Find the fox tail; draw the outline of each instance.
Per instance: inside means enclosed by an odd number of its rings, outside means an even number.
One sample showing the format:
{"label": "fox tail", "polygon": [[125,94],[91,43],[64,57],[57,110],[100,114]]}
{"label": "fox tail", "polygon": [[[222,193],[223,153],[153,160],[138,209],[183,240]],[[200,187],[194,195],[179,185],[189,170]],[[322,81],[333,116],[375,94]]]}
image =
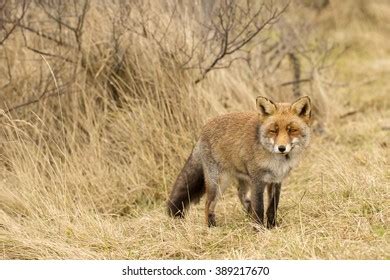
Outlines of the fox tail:
{"label": "fox tail", "polygon": [[185,211],[191,203],[197,203],[205,192],[204,174],[200,156],[199,152],[194,149],[185,164],[178,176],[173,186],[169,199],[167,203],[168,210],[168,214],[173,217],[183,218]]}

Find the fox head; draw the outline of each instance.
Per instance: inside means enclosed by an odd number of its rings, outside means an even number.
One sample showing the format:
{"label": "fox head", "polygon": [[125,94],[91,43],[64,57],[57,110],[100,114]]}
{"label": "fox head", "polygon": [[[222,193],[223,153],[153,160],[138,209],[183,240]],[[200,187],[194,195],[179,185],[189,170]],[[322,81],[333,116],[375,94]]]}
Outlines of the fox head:
{"label": "fox head", "polygon": [[297,152],[308,146],[310,138],[311,106],[311,102],[308,96],[301,97],[291,104],[287,103],[275,103],[267,98],[259,96],[256,100],[257,107],[259,111],[261,125],[259,129],[260,141],[266,150],[272,153],[288,155],[288,153]]}

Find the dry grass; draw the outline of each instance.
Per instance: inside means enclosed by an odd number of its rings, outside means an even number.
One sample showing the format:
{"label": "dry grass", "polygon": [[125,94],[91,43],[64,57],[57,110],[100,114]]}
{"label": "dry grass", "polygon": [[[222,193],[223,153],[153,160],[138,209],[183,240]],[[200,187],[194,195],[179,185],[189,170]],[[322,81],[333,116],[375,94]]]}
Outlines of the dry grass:
{"label": "dry grass", "polygon": [[[390,168],[388,160],[390,156],[389,128],[390,122],[390,52],[387,26],[375,22],[372,17],[389,22],[382,14],[390,8],[382,1],[376,1],[370,8],[370,23],[351,13],[345,15],[338,10],[343,6],[332,1],[332,9],[318,16],[323,35],[353,47],[336,65],[339,87],[319,87],[310,92],[314,99],[326,93],[326,103],[316,106],[328,111],[325,134],[315,136],[306,157],[285,183],[281,198],[280,227],[255,233],[252,223],[244,213],[232,188],[226,193],[217,210],[218,227],[210,229],[204,225],[203,203],[194,206],[186,220],[173,220],[166,215],[165,202],[175,177],[189,153],[201,127],[209,117],[229,111],[253,110],[255,89],[262,86],[243,65],[237,64],[231,68],[213,72],[201,84],[193,85],[191,73],[176,71],[174,66],[161,59],[153,47],[145,41],[132,41],[127,49],[123,88],[120,93],[128,101],[118,106],[113,105],[105,93],[107,89],[102,82],[110,66],[109,55],[104,53],[104,40],[110,41],[105,24],[99,24],[100,39],[92,31],[85,40],[90,67],[95,69],[95,80],[91,82],[87,74],[80,74],[71,86],[75,93],[49,99],[9,114],[1,114],[0,123],[0,258],[9,259],[297,259],[390,259]],[[32,91],[37,56],[20,49],[19,38],[14,36],[7,47],[13,58],[13,88],[4,94],[7,105],[27,98]],[[96,59],[97,40],[101,40],[102,56]],[[92,10],[89,21],[92,27],[98,19],[93,17],[98,11]],[[349,112],[355,112],[343,119],[339,116]],[[42,71],[50,72],[45,64]]]}

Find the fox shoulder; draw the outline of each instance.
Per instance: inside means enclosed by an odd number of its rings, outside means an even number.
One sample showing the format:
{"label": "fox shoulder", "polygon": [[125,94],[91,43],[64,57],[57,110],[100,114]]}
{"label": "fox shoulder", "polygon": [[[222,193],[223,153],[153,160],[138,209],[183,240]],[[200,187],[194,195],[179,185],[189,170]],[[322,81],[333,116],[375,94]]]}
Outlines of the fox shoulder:
{"label": "fox shoulder", "polygon": [[229,138],[241,138],[245,134],[252,134],[256,132],[256,128],[259,124],[259,114],[256,112],[235,112],[218,116],[212,119],[206,123],[201,132],[201,138],[209,140],[216,139],[221,139],[226,138],[223,136],[229,136]]}

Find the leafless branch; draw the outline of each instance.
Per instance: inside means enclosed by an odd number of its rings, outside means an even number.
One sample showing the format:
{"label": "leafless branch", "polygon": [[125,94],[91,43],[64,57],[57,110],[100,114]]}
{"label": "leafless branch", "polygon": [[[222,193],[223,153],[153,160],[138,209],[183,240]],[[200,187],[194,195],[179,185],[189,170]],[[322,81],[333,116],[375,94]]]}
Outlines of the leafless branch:
{"label": "leafless branch", "polygon": [[[26,13],[29,4],[30,3],[25,0],[21,1],[21,3],[16,3],[17,7],[10,8],[13,10],[9,11],[5,11],[8,7],[7,3],[8,5],[10,2],[12,6],[11,1],[4,1],[3,5],[0,8],[0,32],[2,28],[5,32],[5,33],[0,40],[0,45],[2,45],[9,37],[15,30],[18,26],[20,22],[24,17]],[[11,26],[8,30],[4,27],[7,23],[11,25]],[[21,9],[21,13],[18,17],[17,15],[20,4]],[[8,18],[4,15],[8,12]],[[13,17],[14,14],[16,14],[16,18]]]}
{"label": "leafless branch", "polygon": [[7,114],[19,109],[30,105],[35,104],[43,100],[51,97],[60,96],[65,94],[69,92],[67,91],[61,91],[69,86],[69,84],[59,85],[58,89],[56,88],[44,91],[41,95],[28,101],[14,106],[4,111],[5,114],[0,115],[0,118]]}
{"label": "leafless branch", "polygon": [[[266,27],[272,24],[278,20],[280,16],[284,13],[288,6],[288,4],[280,10],[275,9],[267,19],[262,21],[259,18],[264,8],[264,4],[261,5],[251,17],[250,15],[248,22],[241,22],[236,19],[235,16],[242,18],[248,16],[251,11],[250,7],[243,13],[243,9],[232,1],[227,1],[227,7],[222,7],[218,15],[218,23],[213,23],[213,25],[217,31],[217,32],[221,34],[220,38],[220,48],[218,53],[210,63],[205,67],[204,67],[200,77],[194,81],[198,84],[211,71],[215,69],[219,69],[218,64],[227,57],[241,50],[249,43]],[[235,28],[239,30],[235,36],[231,36]],[[254,26],[253,30],[249,27],[253,25]],[[247,5],[251,5],[249,1]]]}
{"label": "leafless branch", "polygon": [[48,56],[48,57],[57,58],[70,63],[75,64],[75,61],[72,60],[66,57],[53,53],[51,53],[36,49],[27,45],[26,44],[26,48],[31,51],[41,55]]}
{"label": "leafless branch", "polygon": [[28,26],[22,23],[19,23],[18,26],[23,30],[25,30],[35,34],[36,35],[40,37],[51,41],[57,44],[57,45],[61,45],[66,47],[73,48],[74,46],[56,38],[48,34],[37,30],[30,26]]}
{"label": "leafless branch", "polygon": [[5,88],[6,87],[11,83],[12,79],[11,65],[9,59],[8,53],[6,48],[3,47],[3,50],[5,57],[7,68],[7,73],[8,77],[7,80],[8,80],[3,86],[2,84],[2,88]]}
{"label": "leafless branch", "polygon": [[294,81],[284,82],[279,84],[280,87],[288,86],[300,83],[303,83],[312,81],[312,78],[304,78],[306,79],[292,80]]}
{"label": "leafless branch", "polygon": [[350,111],[339,116],[340,119],[346,118],[356,114],[359,113],[359,110],[352,110],[354,111]]}

